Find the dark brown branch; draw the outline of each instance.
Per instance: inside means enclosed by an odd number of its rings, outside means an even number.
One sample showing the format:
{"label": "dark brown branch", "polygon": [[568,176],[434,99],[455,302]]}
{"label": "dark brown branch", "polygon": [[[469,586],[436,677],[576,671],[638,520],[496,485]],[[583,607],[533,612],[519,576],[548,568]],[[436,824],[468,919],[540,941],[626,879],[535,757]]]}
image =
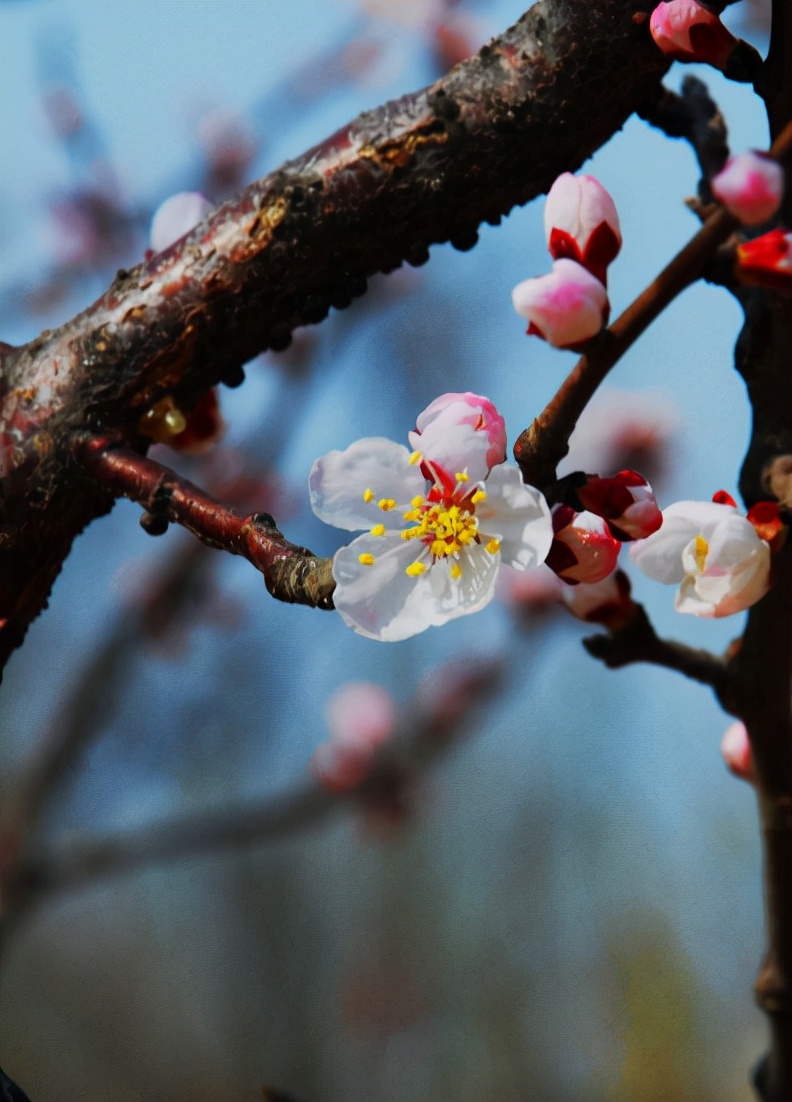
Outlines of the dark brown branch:
{"label": "dark brown branch", "polygon": [[668,136],[687,140],[694,151],[702,176],[699,186],[699,199],[704,203],[713,203],[713,196],[709,185],[711,180],[723,167],[729,155],[726,124],[716,103],[712,99],[704,82],[688,74],[683,80],[681,95],[663,87],[657,100],[641,112],[641,116],[652,125],[660,129]]}
{"label": "dark brown branch", "polygon": [[431,87],[367,112],[310,151],[250,187],[171,248],[118,277],[106,294],[76,319],[3,356],[6,477],[5,599],[1,607],[0,663],[20,643],[31,620],[40,610],[76,534],[110,507],[113,498],[98,486],[89,489],[76,482],[68,445],[74,434],[87,428],[120,433],[137,448],[137,421],[162,395],[172,392],[181,408],[189,409],[202,392],[219,381],[240,382],[242,364],[263,349],[284,347],[294,326],[317,321],[363,292],[369,274],[427,260],[429,245],[448,240],[462,250],[473,246],[481,222],[497,223],[512,207],[546,191],[559,172],[576,169],[618,129],[661,79],[669,64],[650,38],[647,23],[654,0],[541,0],[516,25]]}
{"label": "dark brown branch", "polygon": [[[697,279],[723,243],[738,227],[738,221],[722,207],[707,219],[701,229],[609,328],[595,338],[540,416],[517,438],[513,452],[526,482],[542,489],[550,489],[555,481],[557,465],[568,453],[569,439],[578,419],[598,387],[618,360],[679,293]],[[769,152],[780,160],[789,158],[792,148],[792,123],[782,131]]]}
{"label": "dark brown branch", "polygon": [[183,526],[207,546],[245,557],[263,574],[267,590],[279,600],[332,610],[332,593],[335,587],[331,560],[317,557],[306,549],[290,543],[278,530],[272,517],[265,513],[256,513],[243,517],[170,469],[104,437],[83,436],[75,443],[74,456],[88,473],[116,496],[124,496],[144,506],[147,511],[142,523],[153,534],[161,534],[170,522]]}
{"label": "dark brown branch", "polygon": [[656,633],[643,607],[636,604],[636,612],[625,627],[611,634],[600,634],[583,639],[583,644],[588,652],[611,669],[618,669],[633,663],[649,663],[677,671],[692,679],[711,687],[728,711],[729,685],[728,668],[725,661],[705,650],[693,648],[681,643],[660,638]]}

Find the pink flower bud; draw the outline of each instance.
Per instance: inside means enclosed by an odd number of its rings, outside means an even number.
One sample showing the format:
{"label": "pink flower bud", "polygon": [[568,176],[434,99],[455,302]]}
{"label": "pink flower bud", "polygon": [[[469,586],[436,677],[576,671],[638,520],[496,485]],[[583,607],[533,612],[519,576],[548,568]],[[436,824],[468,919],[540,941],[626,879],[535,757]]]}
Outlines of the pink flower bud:
{"label": "pink flower bud", "polygon": [[721,22],[719,17],[694,0],[669,0],[656,6],[650,18],[650,31],[655,42],[666,55],[677,60],[689,62],[696,61],[706,62],[721,69],[737,44],[737,40]]}
{"label": "pink flower bud", "polygon": [[556,348],[573,348],[586,342],[600,332],[609,317],[609,302],[604,285],[580,264],[570,259],[559,259],[554,262],[552,272],[544,276],[527,280],[517,285],[512,292],[512,302],[517,313],[529,320],[528,333],[540,336]]}
{"label": "pink flower bud", "polygon": [[564,173],[556,179],[548,193],[544,211],[544,223],[549,251],[554,260],[566,258],[576,261],[584,267],[605,286],[607,277],[607,267],[620,251],[622,241],[618,215],[613,199],[605,188],[593,176]]}
{"label": "pink flower bud", "polygon": [[712,191],[734,216],[746,225],[758,225],[768,220],[778,211],[783,195],[785,182],[782,167],[770,157],[756,152],[750,152],[729,158],[723,170],[712,179]]}
{"label": "pink flower bud", "polygon": [[156,253],[164,250],[187,233],[213,210],[212,204],[199,192],[180,192],[166,199],[159,207],[153,217],[150,234],[151,247]]}
{"label": "pink flower bud", "polygon": [[650,485],[640,474],[631,470],[623,470],[613,477],[605,478],[590,476],[586,484],[577,490],[577,497],[584,508],[607,520],[613,535],[622,541],[646,538],[662,525],[662,515]]}
{"label": "pink flower bud", "polygon": [[721,743],[721,753],[728,767],[734,775],[751,783],[755,780],[751,748],[747,730],[743,722],[737,721],[729,726],[723,736]]}
{"label": "pink flower bud", "polygon": [[466,473],[470,483],[485,479],[493,467],[503,462],[506,456],[506,433],[504,419],[489,400],[481,396],[466,392],[444,394],[433,401],[417,418],[416,429],[408,434],[410,444],[421,455],[422,471],[431,482],[442,472],[451,482],[455,482],[457,473]]}
{"label": "pink flower bud", "polygon": [[396,720],[394,701],[388,692],[379,685],[366,682],[351,682],[338,689],[329,700],[326,707],[326,719],[330,732],[330,738],[318,746],[310,762],[310,768],[322,785],[329,790],[339,792],[355,787],[362,782],[369,773],[376,751],[393,733]]}
{"label": "pink flower bud", "polygon": [[582,583],[590,584],[604,580],[616,567],[621,543],[612,535],[605,519],[586,511],[577,514],[571,507],[561,504],[553,507],[553,521],[554,539],[546,563],[558,576],[571,585]]}
{"label": "pink flower bud", "polygon": [[775,229],[753,240],[738,244],[736,274],[743,283],[767,287],[779,290],[792,290],[792,233],[779,229]]}
{"label": "pink flower bud", "polygon": [[637,608],[631,597],[631,587],[629,579],[623,571],[617,569],[600,582],[564,587],[563,600],[570,612],[577,618],[585,622],[602,624],[612,631],[620,630],[630,622]]}

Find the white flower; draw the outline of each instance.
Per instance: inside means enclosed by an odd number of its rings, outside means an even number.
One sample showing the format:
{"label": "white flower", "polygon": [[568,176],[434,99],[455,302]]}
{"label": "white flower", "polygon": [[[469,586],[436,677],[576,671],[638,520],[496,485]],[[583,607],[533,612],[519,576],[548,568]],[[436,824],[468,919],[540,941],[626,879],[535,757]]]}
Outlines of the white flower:
{"label": "white flower", "polygon": [[680,585],[674,605],[678,611],[704,617],[723,617],[746,609],[758,601],[768,590],[771,554],[769,544],[759,537],[753,525],[731,505],[713,502],[682,501],[673,504],[663,511],[663,525],[654,535],[632,544],[630,554],[637,566],[650,577],[663,583]]}
{"label": "white flower", "polygon": [[[433,403],[417,420],[432,453],[414,451],[383,438],[365,438],[342,451],[332,451],[315,463],[309,481],[312,507],[321,520],[348,530],[369,529],[366,533],[338,551],[334,558],[334,603],[345,622],[358,633],[382,641],[398,641],[484,607],[494,597],[496,577],[502,561],[522,570],[541,564],[552,543],[551,513],[541,493],[523,483],[517,467],[492,460],[503,454],[499,439],[500,417],[488,401],[473,395],[447,395]],[[456,469],[444,467],[436,456],[453,456]],[[438,410],[456,407],[456,416],[437,417]],[[478,413],[471,423],[470,414],[478,404]]]}

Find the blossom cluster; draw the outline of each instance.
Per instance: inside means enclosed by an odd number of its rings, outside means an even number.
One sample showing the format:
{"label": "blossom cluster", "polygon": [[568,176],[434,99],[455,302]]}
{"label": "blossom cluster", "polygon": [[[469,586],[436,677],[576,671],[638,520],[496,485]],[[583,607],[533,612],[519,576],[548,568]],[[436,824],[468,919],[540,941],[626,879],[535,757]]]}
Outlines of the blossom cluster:
{"label": "blossom cluster", "polygon": [[604,187],[592,176],[563,173],[555,182],[548,193],[544,213],[545,232],[549,252],[554,261],[552,271],[546,275],[526,280],[513,289],[512,299],[515,310],[529,321],[528,333],[540,336],[556,348],[573,348],[582,345],[598,333],[607,322],[610,310],[606,287],[608,266],[620,250],[622,241],[618,216],[613,199]]}
{"label": "blossom cluster", "polygon": [[505,421],[489,399],[470,393],[448,393],[435,400],[419,415],[407,447],[380,437],[366,438],[316,460],[309,479],[312,508],[321,519],[344,530],[367,530],[337,552],[333,562],[335,608],[358,634],[382,641],[397,641],[486,607],[495,594],[497,574],[502,563],[523,572],[544,563],[569,587],[582,586],[584,591],[566,603],[582,619],[621,624],[634,608],[626,575],[615,573],[622,543],[631,542],[631,560],[643,573],[660,582],[677,585],[676,610],[703,617],[723,617],[751,607],[770,586],[771,551],[777,548],[783,530],[777,507],[763,502],[743,517],[732,499],[721,490],[711,502],[681,501],[661,513],[648,482],[632,470],[611,477],[587,476],[574,490],[581,512],[565,502],[550,508],[541,492],[523,482],[518,468],[506,462]]}

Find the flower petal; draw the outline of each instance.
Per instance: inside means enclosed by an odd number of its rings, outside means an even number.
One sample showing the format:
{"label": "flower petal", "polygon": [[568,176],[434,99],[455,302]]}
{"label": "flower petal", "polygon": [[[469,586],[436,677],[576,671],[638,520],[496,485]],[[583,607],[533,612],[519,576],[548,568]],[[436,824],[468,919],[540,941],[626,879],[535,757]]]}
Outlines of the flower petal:
{"label": "flower petal", "polygon": [[541,492],[524,483],[518,468],[510,463],[493,468],[486,483],[487,500],[477,506],[476,513],[482,535],[495,536],[500,540],[502,561],[516,569],[525,570],[541,564],[548,554],[553,538],[552,520],[549,507]]}
{"label": "flower petal", "polygon": [[640,570],[652,579],[665,584],[680,584],[686,574],[682,556],[685,549],[698,534],[708,539],[717,526],[727,517],[737,515],[736,509],[730,506],[711,502],[681,501],[673,504],[663,511],[663,525],[657,532],[645,539],[637,541],[630,546],[631,559]]}
{"label": "flower petal", "polygon": [[[424,494],[427,485],[420,471],[409,463],[409,453],[405,447],[385,438],[373,437],[357,441],[343,451],[332,451],[315,462],[309,477],[310,503],[317,516],[326,523],[351,531],[368,528],[384,519],[377,503],[383,499],[395,502],[394,509],[407,510],[413,497]],[[367,501],[368,491],[374,495]]]}
{"label": "flower petal", "polygon": [[[473,545],[461,553],[458,560],[452,557],[433,562],[427,548],[403,541],[398,535],[392,533],[380,538],[364,535],[338,551],[334,559],[333,572],[337,585],[334,595],[335,607],[347,624],[360,634],[381,641],[398,641],[482,608],[493,597],[500,555],[488,553],[483,546]],[[406,568],[418,560],[426,566],[426,571],[418,576],[407,575]],[[360,554],[375,557],[372,565],[362,565],[359,560]],[[453,566],[461,566],[460,577],[452,577]]]}

